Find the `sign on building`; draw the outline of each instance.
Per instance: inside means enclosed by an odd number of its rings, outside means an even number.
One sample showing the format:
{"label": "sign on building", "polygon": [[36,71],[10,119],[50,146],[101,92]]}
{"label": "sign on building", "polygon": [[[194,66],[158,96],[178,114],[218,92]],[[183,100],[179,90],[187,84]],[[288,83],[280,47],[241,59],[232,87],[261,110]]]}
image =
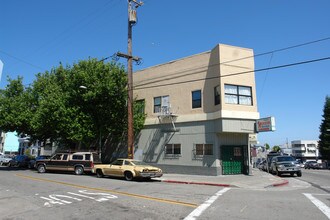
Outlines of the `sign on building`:
{"label": "sign on building", "polygon": [[275,125],[275,118],[273,117],[266,117],[268,118],[264,118],[256,120],[256,131],[259,132],[275,131],[276,130]]}

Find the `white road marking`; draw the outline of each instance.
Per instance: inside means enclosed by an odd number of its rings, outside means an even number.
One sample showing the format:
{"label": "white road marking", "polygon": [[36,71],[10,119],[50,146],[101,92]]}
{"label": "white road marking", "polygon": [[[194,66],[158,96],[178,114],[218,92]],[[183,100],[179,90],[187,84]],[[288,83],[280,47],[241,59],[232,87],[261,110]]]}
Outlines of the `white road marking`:
{"label": "white road marking", "polygon": [[219,191],[198,207],[187,216],[184,220],[194,220],[202,214],[208,207],[212,205],[212,203],[216,201],[218,198],[218,197],[222,195],[229,190],[231,189],[229,188],[225,188]]}
{"label": "white road marking", "polygon": [[[94,200],[100,202],[108,201],[110,199],[114,199],[118,198],[117,196],[106,193],[87,192],[87,190],[79,190],[78,192],[82,194],[80,194],[71,192],[67,192],[68,194],[73,195],[80,197]],[[82,201],[82,199],[66,195],[57,195],[53,194],[48,196],[50,198],[41,196],[40,198],[48,201],[44,203],[44,206],[51,207],[51,206],[56,204],[59,205],[71,204],[73,202],[65,200],[61,199],[64,198],[77,201]],[[94,195],[99,197],[97,198],[91,197],[90,195]]]}
{"label": "white road marking", "polygon": [[303,193],[315,206],[325,214],[328,218],[329,220],[330,218],[330,208],[322,202],[314,197],[314,196],[311,195],[313,194]]}

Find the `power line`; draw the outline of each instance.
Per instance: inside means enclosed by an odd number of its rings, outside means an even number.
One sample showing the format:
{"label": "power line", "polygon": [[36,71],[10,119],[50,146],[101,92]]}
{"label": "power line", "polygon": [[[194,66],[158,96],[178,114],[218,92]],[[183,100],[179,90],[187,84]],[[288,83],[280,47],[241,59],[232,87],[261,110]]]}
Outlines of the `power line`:
{"label": "power line", "polygon": [[138,88],[135,87],[134,90],[146,89],[165,86],[181,84],[194,82],[198,81],[214,79],[227,77],[245,74],[255,72],[259,72],[263,71],[276,69],[283,68],[300,65],[316,62],[318,62],[330,59],[330,57],[323,57],[325,58],[313,59],[315,60],[310,60],[299,62],[288,64],[281,65],[272,67],[246,71],[236,73],[228,74],[229,75],[210,77],[197,79],[179,82],[170,83],[159,85],[149,86]]}
{"label": "power line", "polygon": [[[233,62],[256,57],[271,54],[287,50],[304,46],[328,40],[330,40],[330,37],[325,37],[327,38],[324,38],[299,44],[287,47],[274,50],[267,52],[262,53],[251,56],[249,56],[232,60],[226,61],[219,64],[215,64],[207,66],[203,66],[198,68],[197,69],[207,68],[208,67],[209,68],[214,66],[227,64]],[[164,76],[157,78],[152,79],[155,81],[151,81],[144,83],[136,85],[136,87],[138,86],[142,86],[152,84],[150,83],[162,82],[160,81],[171,79],[184,77],[188,75],[191,75],[191,73],[186,74],[178,76],[177,77],[177,73],[173,73],[173,74]],[[196,69],[197,68],[189,68],[181,71],[181,73],[188,72],[192,70],[196,71]],[[195,72],[194,74],[201,73],[199,72]]]}

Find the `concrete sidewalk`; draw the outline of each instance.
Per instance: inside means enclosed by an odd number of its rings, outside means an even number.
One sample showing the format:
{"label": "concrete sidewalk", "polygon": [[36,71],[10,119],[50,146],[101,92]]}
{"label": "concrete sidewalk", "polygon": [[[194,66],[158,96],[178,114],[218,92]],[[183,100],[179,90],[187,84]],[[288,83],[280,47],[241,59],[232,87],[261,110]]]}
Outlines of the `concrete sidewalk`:
{"label": "concrete sidewalk", "polygon": [[160,178],[154,178],[162,182],[184,184],[191,184],[204,185],[224,187],[234,187],[252,189],[261,189],[271,187],[282,186],[288,184],[288,181],[281,178],[260,170],[253,168],[252,170],[252,174],[248,175],[238,174],[240,175],[232,175],[210,176],[193,175],[175,174],[165,174]]}

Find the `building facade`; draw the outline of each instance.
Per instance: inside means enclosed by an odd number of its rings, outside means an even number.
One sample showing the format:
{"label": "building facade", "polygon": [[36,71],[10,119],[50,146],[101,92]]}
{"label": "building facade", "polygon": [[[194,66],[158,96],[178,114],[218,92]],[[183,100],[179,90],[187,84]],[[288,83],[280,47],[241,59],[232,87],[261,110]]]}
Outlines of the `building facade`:
{"label": "building facade", "polygon": [[133,76],[134,82],[133,88],[134,96],[138,101],[143,102],[145,107],[144,111],[147,116],[144,128],[136,139],[134,158],[156,164],[166,172],[213,175],[249,173],[250,165],[250,145],[249,136],[255,133],[255,122],[259,117],[257,106],[253,50],[219,44],[210,51],[159,65],[135,72]]}
{"label": "building facade", "polygon": [[316,140],[294,140],[296,141],[291,141],[292,150],[292,154],[296,159],[300,159],[303,161],[313,160],[317,160],[319,156],[318,143],[318,141]]}

